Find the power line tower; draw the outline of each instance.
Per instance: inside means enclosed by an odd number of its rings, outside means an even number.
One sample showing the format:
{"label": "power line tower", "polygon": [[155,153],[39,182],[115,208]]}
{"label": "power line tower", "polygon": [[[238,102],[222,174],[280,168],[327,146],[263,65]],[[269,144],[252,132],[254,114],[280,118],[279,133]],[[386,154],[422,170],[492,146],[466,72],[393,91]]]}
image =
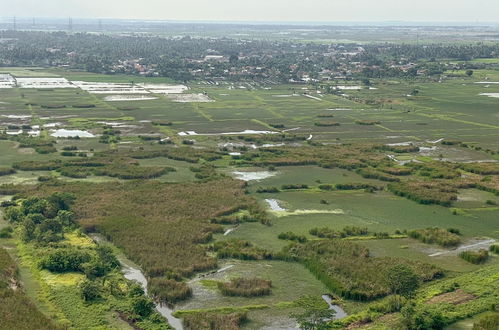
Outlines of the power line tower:
{"label": "power line tower", "polygon": [[15,15],[13,18],[13,30],[16,31],[17,29],[17,19]]}
{"label": "power line tower", "polygon": [[34,17],[32,19],[32,27],[35,27],[36,25],[36,21]]}
{"label": "power line tower", "polygon": [[71,17],[69,17],[68,20],[68,31],[71,32],[73,31],[73,21]]}
{"label": "power line tower", "polygon": [[101,31],[103,30],[103,26],[102,21],[100,18],[98,21],[98,30]]}

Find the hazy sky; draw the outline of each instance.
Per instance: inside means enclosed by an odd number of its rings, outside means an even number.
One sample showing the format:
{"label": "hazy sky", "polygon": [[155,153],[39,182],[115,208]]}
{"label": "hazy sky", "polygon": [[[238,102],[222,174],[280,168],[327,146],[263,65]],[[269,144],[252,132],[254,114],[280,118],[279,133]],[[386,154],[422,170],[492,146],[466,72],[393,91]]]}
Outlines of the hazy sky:
{"label": "hazy sky", "polygon": [[323,22],[346,21],[383,21],[392,20],[415,21],[499,21],[499,0],[175,0],[16,0],[0,0],[0,16],[39,17],[68,17],[130,18],[164,20],[216,20],[235,21],[239,20],[254,21],[319,21]]}

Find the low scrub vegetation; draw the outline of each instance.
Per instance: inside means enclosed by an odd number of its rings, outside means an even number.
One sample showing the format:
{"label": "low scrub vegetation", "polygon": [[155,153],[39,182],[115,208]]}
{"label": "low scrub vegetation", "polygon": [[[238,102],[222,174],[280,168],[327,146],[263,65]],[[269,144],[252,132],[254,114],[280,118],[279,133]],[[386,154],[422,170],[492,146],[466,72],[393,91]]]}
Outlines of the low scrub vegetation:
{"label": "low scrub vegetation", "polygon": [[447,230],[439,228],[426,228],[428,229],[413,230],[408,232],[408,236],[415,239],[427,244],[436,244],[440,245],[444,247],[454,247],[460,244],[461,240],[460,236],[456,232],[456,231],[451,229]]}
{"label": "low scrub vegetation", "polygon": [[243,322],[247,320],[247,313],[245,312],[224,313],[212,312],[201,312],[199,313],[193,313],[183,316],[183,325],[186,330],[201,330],[221,329],[228,330],[239,330]]}
{"label": "low scrub vegetation", "polygon": [[234,258],[244,260],[257,260],[270,259],[272,258],[272,254],[264,249],[254,246],[251,242],[243,240],[233,239],[232,240],[222,241],[218,241],[213,245],[213,249],[217,254],[217,258]]}
{"label": "low scrub vegetation", "polygon": [[483,263],[488,260],[489,256],[489,254],[487,250],[483,249],[476,251],[464,251],[459,254],[460,258],[474,264],[479,264]]}
{"label": "low scrub vegetation", "polygon": [[218,287],[220,291],[223,295],[230,296],[252,297],[268,295],[271,293],[271,289],[272,285],[271,281],[258,278],[236,278],[226,282],[219,282]]}
{"label": "low scrub vegetation", "polygon": [[364,228],[352,226],[348,226],[343,228],[343,230],[339,231],[327,227],[319,228],[313,228],[308,232],[312,235],[321,238],[344,238],[350,236],[364,236],[369,234],[367,228]]}
{"label": "low scrub vegetation", "polygon": [[414,273],[419,281],[429,281],[442,275],[442,271],[438,267],[420,262],[396,258],[375,258],[370,256],[368,249],[352,242],[338,239],[328,239],[330,240],[310,241],[304,244],[295,243],[285,248],[280,256],[285,259],[298,261],[302,263],[333,292],[346,298],[358,300],[371,300],[391,294],[392,290],[389,280],[391,274],[386,271],[397,265],[404,265]]}
{"label": "low scrub vegetation", "polygon": [[457,200],[457,189],[453,186],[441,181],[407,181],[403,182],[393,183],[388,185],[388,189],[396,195],[408,198],[421,204],[436,204],[444,206],[451,206],[453,201]]}

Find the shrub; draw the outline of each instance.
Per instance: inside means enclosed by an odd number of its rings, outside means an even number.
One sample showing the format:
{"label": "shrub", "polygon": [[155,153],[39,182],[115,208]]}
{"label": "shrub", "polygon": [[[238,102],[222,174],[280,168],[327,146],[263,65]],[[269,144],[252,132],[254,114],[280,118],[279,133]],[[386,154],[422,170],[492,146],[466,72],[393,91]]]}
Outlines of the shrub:
{"label": "shrub", "polygon": [[293,232],[283,232],[278,235],[278,238],[282,240],[289,240],[298,242],[303,243],[307,241],[307,239],[305,236],[301,235],[294,234]]}
{"label": "shrub", "polygon": [[478,250],[480,251],[464,251],[459,254],[460,257],[465,260],[471,263],[476,264],[484,263],[489,258],[489,254],[487,250],[483,249]]}
{"label": "shrub", "polygon": [[260,187],[255,191],[258,193],[277,193],[281,191],[276,187]]}
{"label": "shrub", "polygon": [[281,188],[282,190],[286,190],[303,189],[308,189],[308,185],[304,184],[285,184],[287,185],[282,185]]}
{"label": "shrub", "polygon": [[82,265],[90,261],[91,257],[87,251],[81,250],[74,248],[59,248],[54,251],[50,252],[40,260],[38,265],[42,269],[46,269],[53,272],[67,272],[76,271],[78,272],[83,271]]}
{"label": "shrub", "polygon": [[253,244],[249,242],[244,240],[232,239],[232,240],[216,242],[213,247],[214,250],[217,254],[217,258],[233,258],[245,260],[254,260],[271,259],[273,254],[261,248],[253,246]]}
{"label": "shrub", "polygon": [[94,301],[100,298],[101,296],[101,291],[102,287],[101,286],[98,282],[89,280],[86,280],[81,283],[79,287],[80,289],[80,293],[83,299],[84,300],[88,302]]}
{"label": "shrub", "polygon": [[489,251],[493,252],[494,253],[499,254],[499,244],[494,244],[490,246]]}
{"label": "shrub", "polygon": [[239,330],[241,323],[247,319],[247,313],[245,312],[224,313],[212,312],[202,312],[200,313],[196,313],[188,314],[183,317],[183,323],[186,330],[211,329],[236,330]]}
{"label": "shrub", "polygon": [[10,238],[12,237],[13,229],[12,227],[8,226],[9,227],[5,227],[0,230],[0,238]]}
{"label": "shrub", "polygon": [[180,300],[184,300],[192,295],[192,289],[188,287],[186,283],[177,281],[170,279],[161,277],[157,277],[149,280],[149,291],[152,296],[157,300],[161,302],[168,303],[174,303]]}
{"label": "shrub", "polygon": [[340,126],[340,123],[331,121],[329,122],[318,122],[314,123],[315,126],[322,127],[327,127]]}
{"label": "shrub", "polygon": [[427,244],[436,244],[440,245],[444,247],[453,247],[459,245],[461,242],[461,238],[456,234],[450,231],[438,228],[426,228],[428,229],[414,230],[408,232],[408,236],[412,238],[420,241]]}
{"label": "shrub", "polygon": [[271,281],[266,280],[257,278],[234,278],[230,282],[218,283],[218,287],[222,294],[228,296],[234,296],[251,297],[267,295],[271,294],[271,289],[272,285]]}
{"label": "shrub", "polygon": [[141,317],[148,317],[154,310],[154,303],[149,299],[141,295],[132,299],[131,308],[133,313],[140,316]]}
{"label": "shrub", "polygon": [[304,244],[294,243],[284,249],[281,255],[285,260],[296,260],[303,264],[333,292],[346,298],[357,300],[370,300],[386,296],[392,292],[387,279],[388,274],[385,270],[396,265],[404,265],[411,269],[420,281],[429,281],[443,274],[439,268],[432,265],[400,258],[377,258],[371,257],[368,249],[362,246],[346,240],[334,239],[310,241]]}

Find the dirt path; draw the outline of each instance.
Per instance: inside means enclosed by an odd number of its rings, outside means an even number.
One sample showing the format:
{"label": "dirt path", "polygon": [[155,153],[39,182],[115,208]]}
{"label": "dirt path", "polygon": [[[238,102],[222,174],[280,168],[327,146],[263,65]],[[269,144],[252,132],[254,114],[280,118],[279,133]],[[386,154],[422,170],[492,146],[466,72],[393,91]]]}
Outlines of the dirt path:
{"label": "dirt path", "polygon": [[459,247],[453,250],[448,251],[444,251],[431,254],[428,256],[433,257],[448,254],[457,254],[464,251],[472,250],[480,248],[484,248],[487,249],[493,244],[497,241],[493,239],[489,239],[487,240],[483,240],[473,244],[462,246]]}

